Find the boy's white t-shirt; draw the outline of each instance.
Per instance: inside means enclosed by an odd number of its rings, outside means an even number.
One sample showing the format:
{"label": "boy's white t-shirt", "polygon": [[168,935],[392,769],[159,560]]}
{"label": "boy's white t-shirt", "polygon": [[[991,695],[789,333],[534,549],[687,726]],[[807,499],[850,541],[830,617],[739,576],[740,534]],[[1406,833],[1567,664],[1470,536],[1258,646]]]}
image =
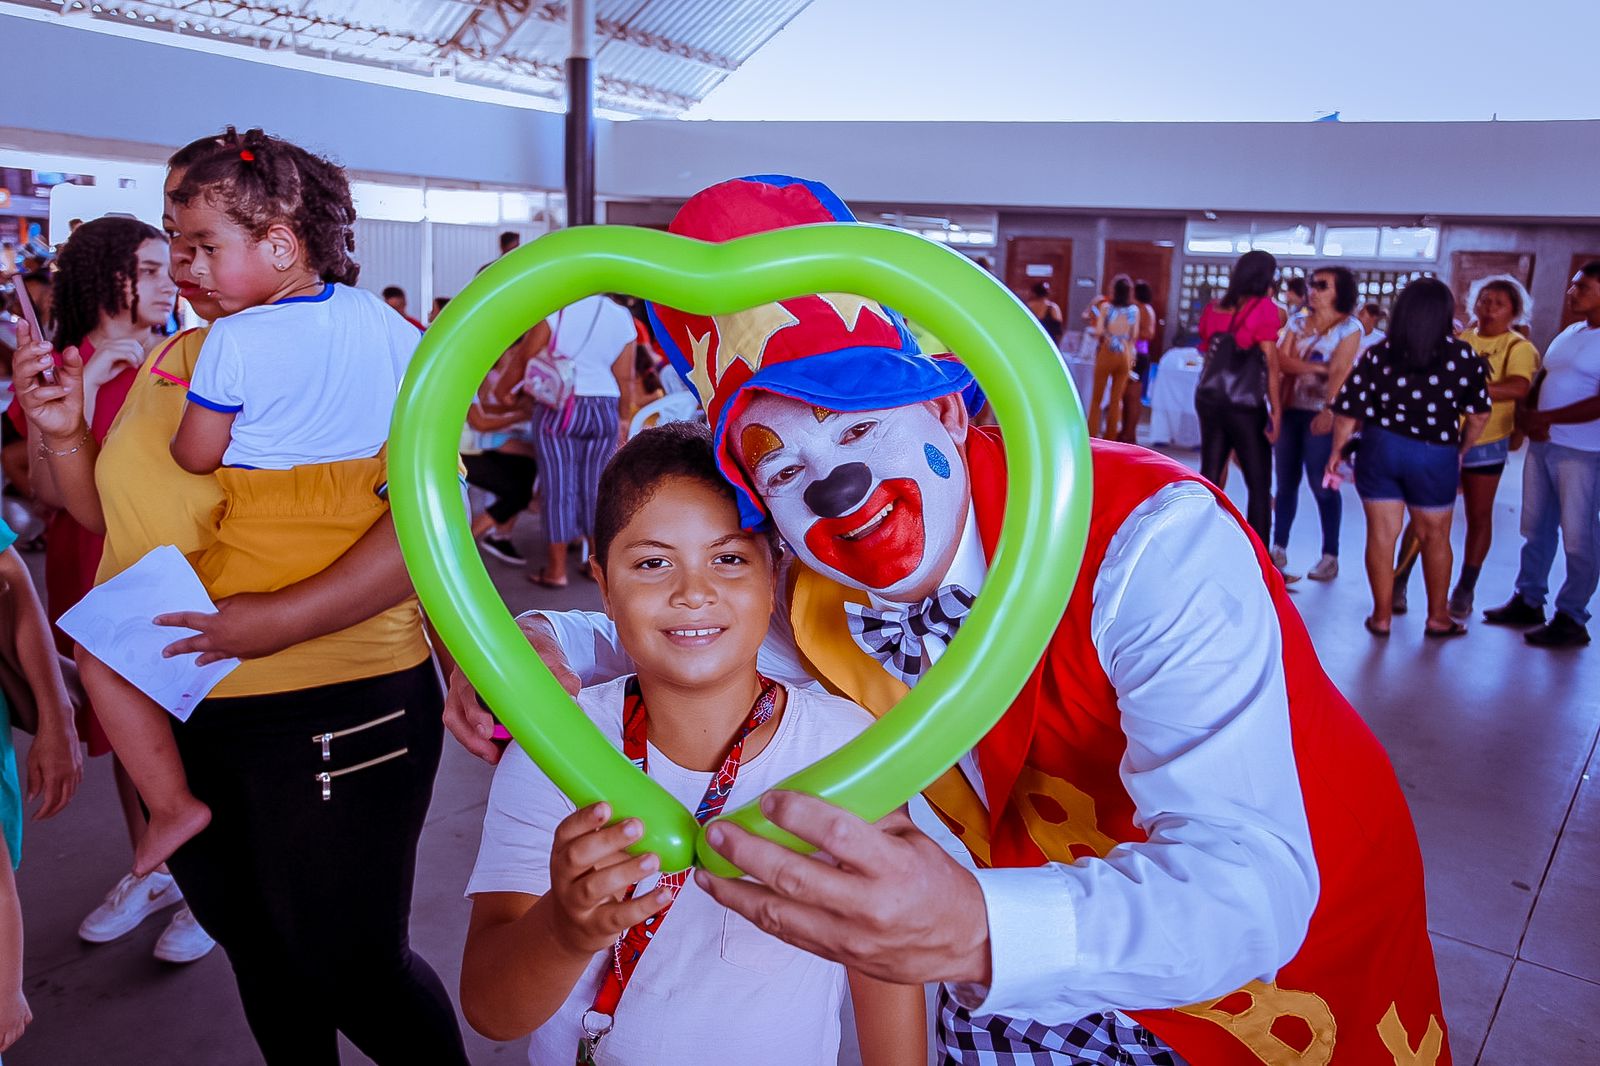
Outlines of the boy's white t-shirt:
{"label": "boy's white t-shirt", "polygon": [[[642,957],[619,1003],[613,1030],[601,1041],[597,1060],[605,1066],[709,1060],[782,1066],[832,1066],[838,1059],[841,1004],[847,986],[845,968],[782,942],[714,901],[689,878]],[[543,895],[549,891],[549,859],[554,830],[575,808],[519,746],[511,744],[498,765],[489,796],[480,850],[466,893],[507,892]],[[788,704],[772,739],[760,753],[742,764],[726,806],[729,811],[752,800],[784,778],[832,753],[870,725],[873,718],[857,705],[821,692],[785,686]],[[612,954],[597,953],[558,1012],[531,1036],[528,1059],[532,1064],[569,1063],[577,1051],[583,1013],[591,1007]],[[578,704],[612,744],[620,749],[625,677],[580,691]],[[677,767],[651,745],[648,754],[649,775],[691,811],[700,803],[712,774]]]}
{"label": "boy's white t-shirt", "polygon": [[401,379],[420,339],[420,332],[373,293],[343,285],[326,284],[321,293],[245,309],[212,324],[197,359],[188,400],[214,410],[236,413],[224,465],[273,469],[372,457],[384,446]]}

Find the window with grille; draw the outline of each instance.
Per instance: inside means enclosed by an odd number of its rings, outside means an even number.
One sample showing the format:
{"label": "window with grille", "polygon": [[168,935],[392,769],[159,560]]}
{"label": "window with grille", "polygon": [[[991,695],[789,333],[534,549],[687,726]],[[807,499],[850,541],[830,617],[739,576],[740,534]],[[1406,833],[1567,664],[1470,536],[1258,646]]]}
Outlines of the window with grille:
{"label": "window with grille", "polygon": [[1437,226],[1387,226],[1376,224],[1339,224],[1258,220],[1191,220],[1186,227],[1185,251],[1197,255],[1236,255],[1253,249],[1267,251],[1278,257],[1318,257],[1326,259],[1388,259],[1430,261],[1437,260],[1440,232]]}
{"label": "window with grille", "polygon": [[[1221,297],[1226,290],[1231,274],[1232,263],[1190,261],[1183,264],[1178,300],[1178,319],[1184,328],[1192,329],[1197,325],[1200,314],[1207,303]],[[1399,290],[1415,278],[1434,275],[1431,270],[1354,269],[1360,303],[1376,302],[1387,312]],[[1278,275],[1280,283],[1290,277],[1305,277],[1310,271],[1305,265],[1282,265]]]}

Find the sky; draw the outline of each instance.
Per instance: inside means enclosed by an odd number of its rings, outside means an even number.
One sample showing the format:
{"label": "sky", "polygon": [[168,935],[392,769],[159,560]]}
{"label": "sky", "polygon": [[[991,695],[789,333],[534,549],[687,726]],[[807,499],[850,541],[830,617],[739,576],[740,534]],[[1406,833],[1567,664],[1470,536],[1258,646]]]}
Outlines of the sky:
{"label": "sky", "polygon": [[1283,0],[1148,0],[1125,4],[1102,0],[816,0],[685,117],[730,120],[1308,121],[1336,110],[1343,121],[1522,120],[1600,118],[1600,87],[1593,79],[1600,42],[1600,4],[1592,0],[1327,0],[1306,4]]}

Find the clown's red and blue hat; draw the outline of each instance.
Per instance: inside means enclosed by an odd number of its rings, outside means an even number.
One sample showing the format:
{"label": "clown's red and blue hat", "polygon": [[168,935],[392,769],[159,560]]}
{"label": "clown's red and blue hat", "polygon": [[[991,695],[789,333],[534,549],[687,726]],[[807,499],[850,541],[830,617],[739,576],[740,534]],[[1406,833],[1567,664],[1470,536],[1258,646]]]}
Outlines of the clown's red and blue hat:
{"label": "clown's red and blue hat", "polygon": [[[922,354],[899,313],[876,302],[851,294],[831,293],[798,297],[728,315],[697,316],[652,303],[648,314],[659,345],[700,399],[713,430],[715,451],[723,474],[736,489],[743,524],[749,529],[762,525],[768,516],[724,439],[724,429],[749,400],[749,389],[764,390],[835,411],[858,411],[897,407],[970,390],[969,409],[976,409],[977,391],[971,374],[952,357],[937,358]],[[729,180],[701,191],[683,205],[668,228],[673,233],[714,243],[785,227],[815,223],[857,221],[850,209],[823,183],[784,175],[760,175]]]}

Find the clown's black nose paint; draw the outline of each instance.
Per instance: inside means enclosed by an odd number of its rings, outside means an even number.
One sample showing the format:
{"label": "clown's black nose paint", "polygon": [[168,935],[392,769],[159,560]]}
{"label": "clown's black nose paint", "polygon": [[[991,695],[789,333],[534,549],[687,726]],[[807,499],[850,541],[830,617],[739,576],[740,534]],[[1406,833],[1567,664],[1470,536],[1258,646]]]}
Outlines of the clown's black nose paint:
{"label": "clown's black nose paint", "polygon": [[803,500],[814,513],[823,518],[834,518],[848,513],[860,504],[865,497],[873,481],[872,473],[865,464],[857,462],[844,464],[834,469],[828,476],[813,483],[803,493]]}

